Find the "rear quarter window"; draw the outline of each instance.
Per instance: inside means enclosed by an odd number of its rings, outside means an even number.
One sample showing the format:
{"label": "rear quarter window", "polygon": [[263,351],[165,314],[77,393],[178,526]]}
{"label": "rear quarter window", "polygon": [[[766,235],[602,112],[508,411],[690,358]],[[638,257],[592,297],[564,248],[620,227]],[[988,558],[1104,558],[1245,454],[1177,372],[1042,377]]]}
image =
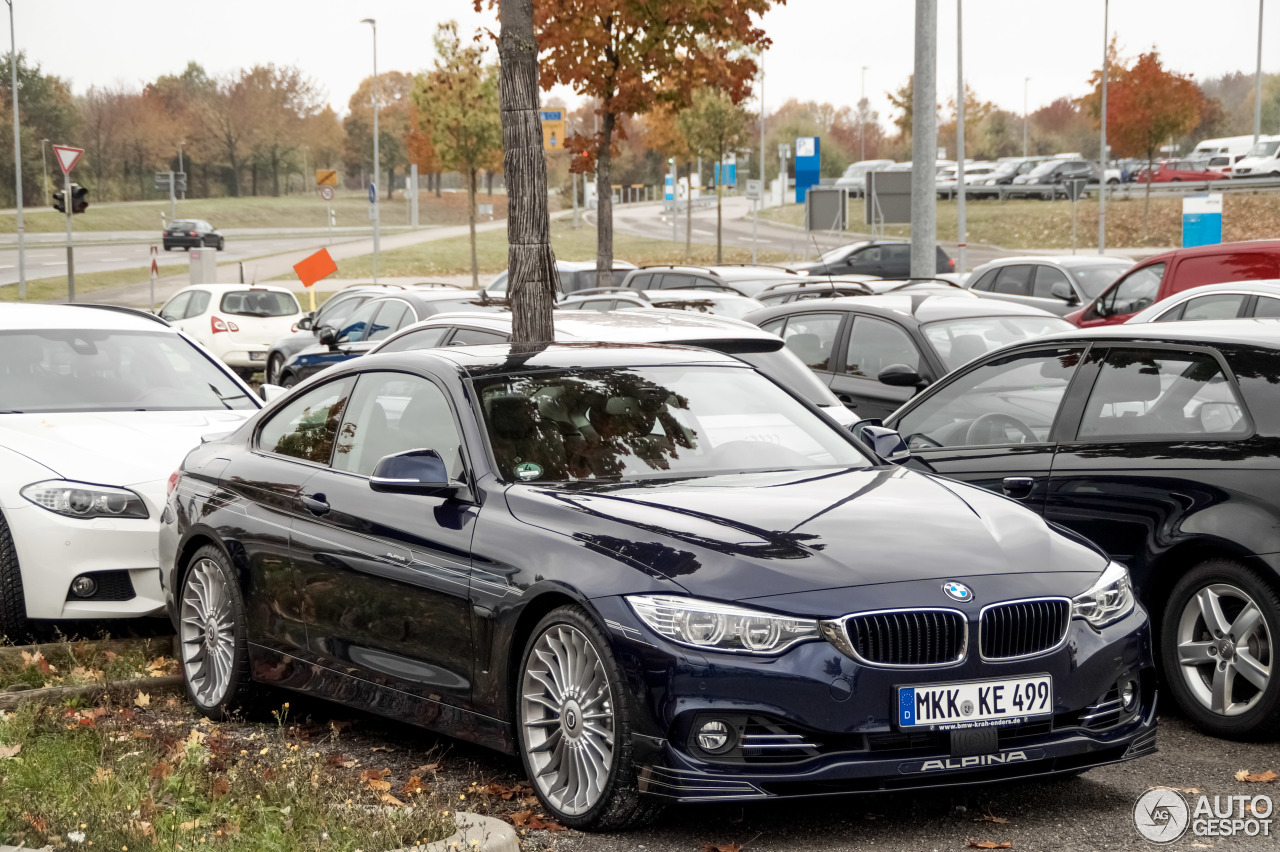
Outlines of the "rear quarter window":
{"label": "rear quarter window", "polygon": [[1233,346],[1220,349],[1235,377],[1257,434],[1274,438],[1280,437],[1280,351],[1267,348],[1247,346]]}

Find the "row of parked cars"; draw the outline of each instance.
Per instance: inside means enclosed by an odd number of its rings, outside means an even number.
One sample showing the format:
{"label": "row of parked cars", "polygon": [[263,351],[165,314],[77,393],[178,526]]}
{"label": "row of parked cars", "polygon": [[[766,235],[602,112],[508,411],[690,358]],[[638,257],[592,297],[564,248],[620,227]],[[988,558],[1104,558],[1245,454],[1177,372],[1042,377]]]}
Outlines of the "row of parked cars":
{"label": "row of parked cars", "polygon": [[[576,828],[617,829],[649,820],[666,801],[742,801],[1073,774],[1154,751],[1158,685],[1206,732],[1246,740],[1280,732],[1280,679],[1272,677],[1280,611],[1274,459],[1280,458],[1279,324],[1260,317],[1211,322],[1178,321],[1076,328],[1063,315],[944,280],[827,279],[755,268],[741,277],[779,275],[792,298],[736,318],[685,309],[557,310],[555,342],[512,347],[510,316],[490,293],[406,289],[363,298],[371,328],[391,303],[466,298],[476,303],[419,317],[288,388],[268,383],[257,393],[192,336],[161,318],[104,306],[0,306],[0,632],[21,635],[32,620],[168,613],[176,629],[189,697],[204,713],[219,719],[269,685],[314,693],[519,756],[546,813]],[[693,267],[627,271],[626,275],[705,274],[707,293],[734,283]],[[632,292],[667,292],[644,279]]]}

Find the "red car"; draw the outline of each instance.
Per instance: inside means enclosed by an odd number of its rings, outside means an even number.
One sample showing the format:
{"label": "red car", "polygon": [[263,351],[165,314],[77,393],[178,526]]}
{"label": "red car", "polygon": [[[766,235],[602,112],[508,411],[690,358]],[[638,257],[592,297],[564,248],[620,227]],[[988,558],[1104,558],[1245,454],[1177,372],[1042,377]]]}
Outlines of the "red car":
{"label": "red car", "polygon": [[1156,183],[1171,182],[1216,180],[1229,177],[1229,175],[1211,169],[1206,160],[1166,160],[1155,163],[1150,172],[1145,168],[1140,169],[1134,182],[1144,183],[1151,182]]}

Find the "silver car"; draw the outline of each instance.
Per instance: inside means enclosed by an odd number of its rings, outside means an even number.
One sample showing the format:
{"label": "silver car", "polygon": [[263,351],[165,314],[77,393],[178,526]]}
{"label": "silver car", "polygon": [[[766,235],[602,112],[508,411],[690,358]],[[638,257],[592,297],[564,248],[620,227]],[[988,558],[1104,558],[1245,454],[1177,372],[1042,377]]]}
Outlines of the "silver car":
{"label": "silver car", "polygon": [[1063,316],[1094,300],[1135,262],[1123,257],[1095,256],[1034,256],[1003,258],[976,267],[966,281],[966,286],[978,297],[1013,302],[1042,309]]}

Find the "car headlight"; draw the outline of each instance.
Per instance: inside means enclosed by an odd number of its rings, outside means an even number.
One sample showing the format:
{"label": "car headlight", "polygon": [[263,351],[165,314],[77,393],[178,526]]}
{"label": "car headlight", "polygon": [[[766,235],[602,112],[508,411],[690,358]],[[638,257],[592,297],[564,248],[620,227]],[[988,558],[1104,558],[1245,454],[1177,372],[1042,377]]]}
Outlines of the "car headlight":
{"label": "car headlight", "polygon": [[149,516],[145,503],[139,495],[127,489],[62,480],[50,480],[31,484],[21,489],[21,495],[31,502],[57,514],[77,518],[98,518],[102,517],[144,519]]}
{"label": "car headlight", "polygon": [[658,634],[676,643],[706,650],[755,654],[774,654],[798,642],[820,638],[816,620],[794,618],[693,598],[662,595],[636,595],[625,598],[639,618]]}
{"label": "car headlight", "polygon": [[1082,618],[1095,628],[1100,628],[1122,618],[1131,612],[1136,602],[1128,570],[1125,566],[1112,561],[1091,588],[1073,598],[1073,616]]}

